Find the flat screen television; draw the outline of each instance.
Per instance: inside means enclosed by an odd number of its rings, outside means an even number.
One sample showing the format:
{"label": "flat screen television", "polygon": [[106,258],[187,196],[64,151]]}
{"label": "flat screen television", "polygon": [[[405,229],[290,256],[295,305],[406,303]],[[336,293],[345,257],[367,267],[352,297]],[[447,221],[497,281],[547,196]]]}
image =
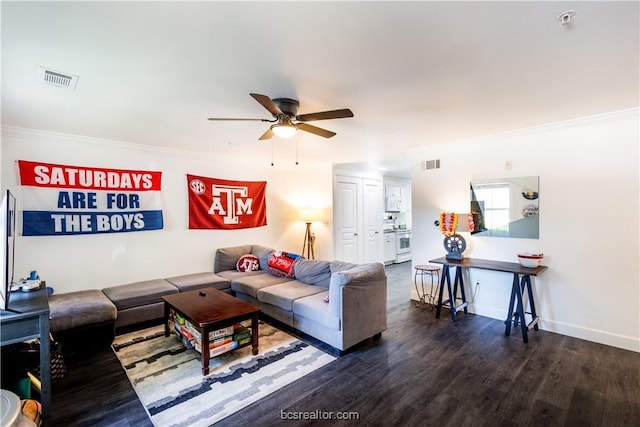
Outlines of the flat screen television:
{"label": "flat screen television", "polygon": [[2,203],[0,210],[0,241],[2,248],[1,258],[3,263],[2,270],[3,283],[0,292],[0,309],[5,310],[9,310],[9,303],[11,287],[14,282],[15,250],[16,220],[16,199],[9,189],[3,196]]}

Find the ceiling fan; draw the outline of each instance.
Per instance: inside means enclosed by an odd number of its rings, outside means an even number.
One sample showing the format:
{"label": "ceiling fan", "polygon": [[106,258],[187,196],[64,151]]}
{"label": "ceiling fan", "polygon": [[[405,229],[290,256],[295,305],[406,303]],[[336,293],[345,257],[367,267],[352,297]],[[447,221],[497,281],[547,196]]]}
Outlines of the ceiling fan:
{"label": "ceiling fan", "polygon": [[282,137],[292,137],[298,129],[304,131],[327,138],[331,138],[337,133],[315,126],[311,125],[305,122],[312,121],[353,117],[354,115],[350,109],[343,109],[304,114],[298,115],[299,101],[288,98],[276,98],[272,99],[267,96],[259,94],[251,93],[250,96],[252,97],[273,115],[273,119],[233,118],[207,118],[211,121],[258,121],[274,123],[270,127],[265,133],[260,136],[259,140],[266,140],[272,138],[274,135]]}

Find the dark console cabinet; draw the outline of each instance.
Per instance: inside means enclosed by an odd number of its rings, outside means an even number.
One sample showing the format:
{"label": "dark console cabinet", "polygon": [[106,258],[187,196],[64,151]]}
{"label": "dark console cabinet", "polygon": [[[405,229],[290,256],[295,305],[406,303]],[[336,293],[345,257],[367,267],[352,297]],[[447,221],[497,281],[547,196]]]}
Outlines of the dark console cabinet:
{"label": "dark console cabinet", "polygon": [[47,425],[51,412],[51,391],[50,368],[50,346],[49,333],[50,329],[48,296],[45,289],[28,292],[15,292],[10,295],[9,311],[0,311],[0,344],[4,346],[40,337],[41,346],[40,350],[41,382],[41,400],[43,411],[43,425]]}

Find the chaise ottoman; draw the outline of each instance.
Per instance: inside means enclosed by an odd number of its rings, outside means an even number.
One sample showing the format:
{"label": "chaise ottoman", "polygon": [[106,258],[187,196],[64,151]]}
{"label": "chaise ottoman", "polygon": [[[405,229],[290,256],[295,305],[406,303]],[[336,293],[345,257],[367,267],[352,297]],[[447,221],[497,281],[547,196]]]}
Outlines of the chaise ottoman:
{"label": "chaise ottoman", "polygon": [[105,288],[101,290],[106,296],[117,307],[117,318],[114,327],[119,328],[152,320],[162,319],[164,315],[164,303],[161,296],[177,293],[179,289],[164,279],[155,279]]}
{"label": "chaise ottoman", "polygon": [[67,356],[79,353],[86,354],[96,349],[111,345],[115,334],[116,306],[99,290],[93,289],[53,295],[49,296],[50,320],[50,330],[55,339],[61,343],[63,351]]}

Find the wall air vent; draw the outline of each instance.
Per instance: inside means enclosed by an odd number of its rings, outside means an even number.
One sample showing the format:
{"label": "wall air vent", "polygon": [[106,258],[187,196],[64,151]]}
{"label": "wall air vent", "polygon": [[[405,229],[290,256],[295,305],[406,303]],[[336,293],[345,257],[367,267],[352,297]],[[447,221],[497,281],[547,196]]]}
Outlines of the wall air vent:
{"label": "wall air vent", "polygon": [[439,169],[440,167],[440,159],[435,159],[437,160],[425,160],[421,162],[421,170],[426,171],[424,170]]}
{"label": "wall air vent", "polygon": [[39,78],[43,83],[54,86],[64,88],[75,90],[76,85],[78,80],[78,76],[72,75],[67,73],[63,73],[49,69],[44,67],[39,67]]}

